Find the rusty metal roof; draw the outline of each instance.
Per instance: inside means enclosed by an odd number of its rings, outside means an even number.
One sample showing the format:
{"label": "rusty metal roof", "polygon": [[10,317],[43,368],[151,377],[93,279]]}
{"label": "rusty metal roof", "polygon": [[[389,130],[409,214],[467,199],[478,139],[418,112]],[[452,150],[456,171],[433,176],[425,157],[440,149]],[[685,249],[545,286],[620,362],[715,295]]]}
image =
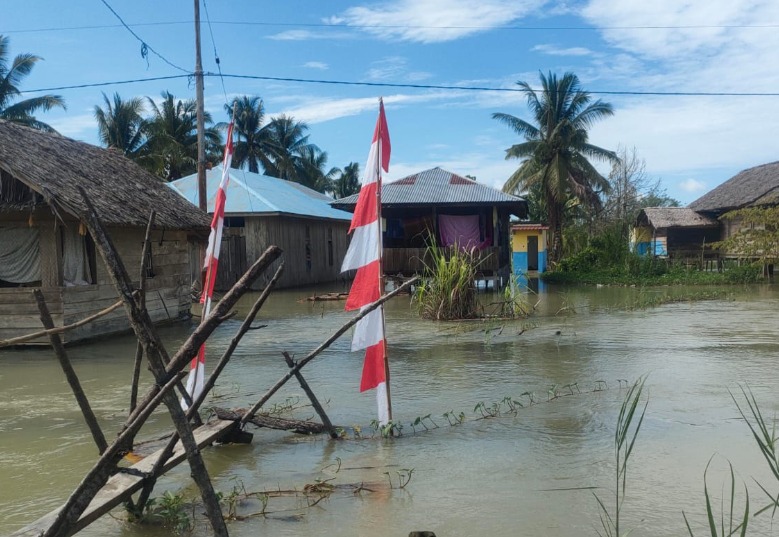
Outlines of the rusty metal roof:
{"label": "rusty metal roof", "polygon": [[[511,195],[473,180],[436,167],[382,185],[381,199],[383,207],[405,207],[430,205],[441,206],[496,205],[512,209],[515,215],[522,216],[526,213],[527,203],[523,198]],[[350,211],[354,209],[358,195],[357,194],[331,202],[333,207]]]}

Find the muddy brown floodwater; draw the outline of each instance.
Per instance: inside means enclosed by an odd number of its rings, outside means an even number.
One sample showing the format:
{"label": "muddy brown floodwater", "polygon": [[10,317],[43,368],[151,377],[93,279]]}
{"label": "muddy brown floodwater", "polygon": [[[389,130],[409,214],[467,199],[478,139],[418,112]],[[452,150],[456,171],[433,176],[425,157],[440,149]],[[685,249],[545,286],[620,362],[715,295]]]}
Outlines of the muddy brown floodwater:
{"label": "muddy brown floodwater", "polygon": [[[338,490],[312,507],[300,496],[269,497],[265,515],[228,523],[232,536],[406,536],[410,530],[432,530],[440,537],[484,535],[570,537],[595,534],[600,527],[596,494],[613,507],[614,475],[613,434],[624,392],[618,381],[647,375],[648,411],[629,468],[621,528],[635,528],[631,536],[686,536],[682,512],[688,515],[696,535],[706,535],[702,472],[713,456],[708,481],[718,512],[722,490],[729,490],[728,460],[736,470],[738,504],[744,499],[743,482],[748,485],[753,513],[766,502],[754,478],[775,494],[779,489],[729,394],[740,400],[739,384],[752,388],[765,416],[772,418],[779,408],[779,287],[732,288],[725,299],[667,304],[646,309],[625,308],[655,294],[684,293],[685,289],[547,288],[531,298],[539,307],[533,318],[505,323],[439,323],[417,319],[406,296],[394,299],[387,308],[394,417],[404,426],[399,439],[370,438],[375,406],[374,393],[358,393],[362,355],[349,352],[347,335],[302,371],[336,424],[361,427],[365,439],[330,440],[256,429],[252,445],[214,447],[204,452],[216,488],[222,492],[292,490],[325,481],[334,485],[364,484],[375,491]],[[95,461],[96,450],[53,354],[48,350],[0,350],[0,534],[8,534],[60,505]],[[250,405],[286,371],[281,350],[303,357],[349,318],[339,302],[299,302],[309,291],[275,292],[257,319],[268,327],[247,334],[208,404],[230,407]],[[69,348],[75,367],[109,439],[126,416],[135,339],[122,336]],[[134,537],[170,534],[160,527],[128,525],[120,509],[84,530],[81,535]],[[159,482],[154,495],[169,491],[193,498],[197,494],[184,464]],[[514,414],[503,411],[499,417],[481,420],[480,402],[489,407],[509,396],[526,404]],[[233,318],[220,328],[209,345],[210,356],[219,356],[240,323]],[[178,324],[160,329],[170,349],[185,339],[192,326]],[[270,403],[306,402],[301,389],[292,380]],[[752,520],[750,535],[777,535],[767,512]],[[164,411],[156,413],[142,435],[153,436],[170,428]],[[464,423],[451,427],[443,413],[465,414]],[[244,515],[262,509],[257,501],[236,506]],[[409,424],[429,414],[429,432]],[[295,416],[313,417],[312,408],[296,405]],[[397,489],[399,474],[412,476],[405,489]],[[193,534],[208,535],[208,527],[200,520]],[[533,392],[537,404],[529,406],[526,392]]]}

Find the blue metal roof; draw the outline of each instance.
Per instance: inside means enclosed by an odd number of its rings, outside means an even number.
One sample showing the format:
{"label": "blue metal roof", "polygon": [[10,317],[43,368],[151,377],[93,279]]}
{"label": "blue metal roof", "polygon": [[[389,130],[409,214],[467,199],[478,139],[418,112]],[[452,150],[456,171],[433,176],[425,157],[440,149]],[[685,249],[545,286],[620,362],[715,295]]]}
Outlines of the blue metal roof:
{"label": "blue metal roof", "polygon": [[[352,214],[344,211],[332,208],[328,203],[333,200],[325,195],[299,184],[281,179],[237,169],[230,169],[230,180],[226,193],[226,201],[225,214],[230,215],[287,214],[296,216],[351,221]],[[198,202],[197,173],[169,183],[170,187],[196,206]],[[208,204],[208,212],[213,213],[216,192],[222,177],[222,167],[218,166],[206,171]]]}

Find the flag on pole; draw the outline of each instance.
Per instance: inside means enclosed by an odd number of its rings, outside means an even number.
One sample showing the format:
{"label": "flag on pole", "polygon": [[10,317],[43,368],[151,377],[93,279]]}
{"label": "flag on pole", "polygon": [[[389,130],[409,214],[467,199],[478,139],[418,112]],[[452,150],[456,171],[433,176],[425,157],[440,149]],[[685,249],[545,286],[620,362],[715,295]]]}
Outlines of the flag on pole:
{"label": "flag on pole", "polygon": [[[357,270],[345,307],[347,311],[362,308],[381,297],[381,261],[382,247],[381,224],[381,172],[388,172],[391,148],[383,104],[380,99],[379,116],[377,121],[360,191],[349,231],[353,235],[340,271]],[[386,370],[386,341],[384,333],[384,307],[379,307],[362,318],[355,326],[351,347],[351,351],[366,350],[360,387],[360,392],[376,388],[379,424],[384,425],[391,419]]]}
{"label": "flag on pole", "polygon": [[[217,273],[218,261],[222,237],[227,187],[229,183],[229,173],[233,152],[233,121],[228,127],[221,180],[216,195],[210,233],[203,267],[205,274],[200,303],[203,304],[201,322],[207,318],[211,308],[211,302]],[[186,390],[193,402],[198,398],[204,387],[205,343],[200,348],[196,357],[192,359],[186,386]],[[182,398],[181,405],[184,410],[188,409],[188,403]]]}

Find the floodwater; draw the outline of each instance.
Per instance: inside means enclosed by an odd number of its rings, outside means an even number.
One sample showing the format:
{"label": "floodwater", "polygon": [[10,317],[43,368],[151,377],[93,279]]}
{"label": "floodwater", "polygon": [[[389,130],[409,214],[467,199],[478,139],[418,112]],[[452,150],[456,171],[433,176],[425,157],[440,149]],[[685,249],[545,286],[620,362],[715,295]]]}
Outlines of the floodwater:
{"label": "floodwater", "polygon": [[[686,512],[696,535],[705,535],[704,469],[712,458],[707,480],[719,521],[720,497],[730,490],[728,460],[735,470],[737,506],[742,505],[747,484],[752,513],[767,502],[755,479],[775,495],[779,488],[729,394],[744,402],[738,386],[748,384],[769,420],[779,409],[779,287],[732,288],[726,298],[708,301],[675,303],[643,309],[625,308],[651,295],[685,291],[669,288],[647,291],[625,288],[548,288],[529,298],[538,304],[535,316],[520,321],[442,323],[418,320],[406,296],[393,299],[387,307],[387,336],[390,344],[394,418],[403,425],[402,436],[388,440],[373,436],[371,423],[376,411],[373,392],[358,393],[362,355],[348,352],[348,334],[302,371],[335,423],[348,428],[348,439],[334,440],[256,429],[252,445],[213,447],[203,451],[216,488],[223,493],[297,490],[323,482],[343,487],[315,505],[302,496],[270,496],[263,515],[228,523],[232,536],[276,535],[403,536],[414,530],[434,531],[439,537],[484,535],[570,537],[595,534],[600,528],[597,494],[613,514],[615,478],[613,438],[618,412],[626,390],[619,385],[647,376],[648,409],[628,467],[627,494],[621,513],[622,532],[633,527],[632,536],[687,536],[682,513]],[[9,534],[61,504],[91,466],[98,454],[51,350],[33,350],[0,350],[0,534]],[[337,302],[299,302],[307,291],[275,292],[256,321],[266,327],[248,333],[207,404],[228,407],[249,406],[286,371],[281,350],[302,358],[350,318]],[[126,416],[135,340],[129,335],[68,348],[70,356],[109,439]],[[81,535],[129,537],[170,534],[166,529],[128,524],[120,508],[83,531]],[[198,495],[184,464],[160,481],[154,495],[169,491],[191,498]],[[315,415],[293,378],[270,403],[292,403],[299,418]],[[482,420],[478,404],[490,407],[509,396],[526,404],[513,415],[504,406],[500,416]],[[210,356],[219,356],[240,323],[232,318],[218,330],[209,347]],[[192,326],[178,325],[160,330],[171,351],[186,337]],[[751,521],[749,535],[779,535],[766,512]],[[164,411],[157,412],[140,436],[153,437],[170,428]],[[263,510],[261,503],[255,500],[235,506],[243,516]],[[451,426],[443,413],[465,414],[463,423]],[[428,430],[409,424],[429,413]],[[201,518],[193,534],[208,535],[208,528]],[[398,480],[412,470],[409,484],[400,490]],[[363,439],[353,438],[352,427],[361,427]],[[369,490],[353,493],[360,483]]]}

